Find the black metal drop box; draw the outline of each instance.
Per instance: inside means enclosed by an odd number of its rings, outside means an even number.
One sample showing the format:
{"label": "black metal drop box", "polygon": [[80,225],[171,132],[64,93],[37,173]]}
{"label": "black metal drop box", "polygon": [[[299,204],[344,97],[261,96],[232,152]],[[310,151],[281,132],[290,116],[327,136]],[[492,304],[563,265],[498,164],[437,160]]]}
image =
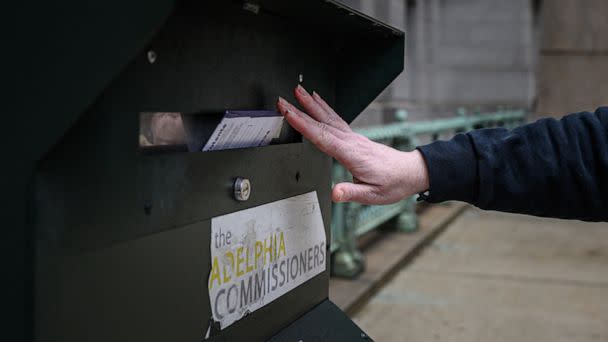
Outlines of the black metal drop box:
{"label": "black metal drop box", "polygon": [[[61,71],[63,87],[48,90],[48,111],[22,118],[47,126],[51,133],[36,143],[44,146],[28,157],[33,161],[25,189],[29,228],[33,241],[31,303],[33,337],[38,341],[203,341],[212,319],[207,283],[211,268],[210,247],[210,219],[316,190],[328,242],[330,238],[330,159],[286,126],[282,144],[204,153],[181,147],[149,148],[141,145],[141,113],[167,112],[180,114],[186,128],[205,125],[205,116],[231,109],[273,110],[278,95],[293,101],[292,90],[300,81],[307,89],[319,92],[349,123],[403,70],[403,33],[333,1],[314,0],[204,1],[162,1],[137,3],[141,11],[122,11],[122,1],[97,1],[94,7],[114,7],[116,12],[84,10],[82,5],[67,6],[48,16],[67,14],[77,25],[53,37],[63,62],[45,67]],[[352,340],[364,334],[328,300],[329,261],[326,257],[327,269],[279,298],[210,337],[215,341]],[[247,201],[234,200],[234,178],[245,177],[254,185]],[[84,60],[79,47],[88,48],[93,44],[105,47],[92,60]],[[105,15],[106,27],[99,27],[97,17]],[[186,139],[196,139],[189,128]],[[60,107],[52,106],[56,102],[72,104]]]}

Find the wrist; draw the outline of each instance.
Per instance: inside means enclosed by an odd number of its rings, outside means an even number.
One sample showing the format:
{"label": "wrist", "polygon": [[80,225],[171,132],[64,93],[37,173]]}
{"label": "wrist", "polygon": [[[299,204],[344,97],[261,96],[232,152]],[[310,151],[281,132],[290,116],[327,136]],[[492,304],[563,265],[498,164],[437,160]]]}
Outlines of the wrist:
{"label": "wrist", "polygon": [[428,168],[425,160],[421,152],[417,149],[410,152],[406,152],[408,161],[409,169],[407,175],[407,183],[409,183],[411,187],[411,195],[417,194],[429,190],[429,179]]}

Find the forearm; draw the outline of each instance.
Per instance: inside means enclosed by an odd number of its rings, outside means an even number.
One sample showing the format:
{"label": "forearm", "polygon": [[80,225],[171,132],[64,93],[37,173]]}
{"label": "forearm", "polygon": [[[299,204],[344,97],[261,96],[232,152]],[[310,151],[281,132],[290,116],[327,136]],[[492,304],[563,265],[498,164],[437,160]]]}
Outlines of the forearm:
{"label": "forearm", "polygon": [[458,135],[448,142],[436,142],[419,148],[426,161],[429,175],[429,201],[460,200],[471,203],[481,208],[537,215],[588,220],[608,220],[608,108],[600,108],[594,113],[581,113],[569,115],[561,120],[546,119],[509,131],[505,129],[484,129]]}

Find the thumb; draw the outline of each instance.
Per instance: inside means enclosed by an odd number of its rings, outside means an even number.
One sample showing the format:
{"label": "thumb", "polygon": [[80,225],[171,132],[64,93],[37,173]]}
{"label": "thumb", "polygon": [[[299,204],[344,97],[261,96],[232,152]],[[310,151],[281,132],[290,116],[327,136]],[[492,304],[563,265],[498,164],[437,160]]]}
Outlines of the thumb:
{"label": "thumb", "polygon": [[377,196],[375,191],[377,187],[367,184],[357,184],[348,182],[344,182],[335,185],[332,192],[332,200],[335,202],[357,202],[365,204],[369,204],[373,203],[377,200]]}

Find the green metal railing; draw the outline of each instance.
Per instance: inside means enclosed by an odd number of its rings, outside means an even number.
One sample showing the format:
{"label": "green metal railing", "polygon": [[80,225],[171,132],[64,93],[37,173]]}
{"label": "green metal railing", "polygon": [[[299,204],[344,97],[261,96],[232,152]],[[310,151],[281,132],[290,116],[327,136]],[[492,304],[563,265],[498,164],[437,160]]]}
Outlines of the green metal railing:
{"label": "green metal railing", "polygon": [[[362,254],[357,247],[357,241],[359,237],[386,223],[403,232],[412,232],[417,230],[418,222],[415,211],[416,205],[415,196],[394,204],[381,206],[372,206],[355,203],[334,203],[332,207],[332,237],[331,246],[333,267],[332,274],[336,276],[347,277],[354,277],[364,269],[365,261]],[[525,110],[500,110],[490,113],[474,113],[468,116],[464,109],[459,109],[457,117],[452,118],[410,123],[406,122],[408,112],[401,110],[396,113],[396,122],[386,125],[363,128],[355,131],[374,141],[381,142],[401,150],[409,151],[420,145],[421,137],[430,136],[431,141],[437,140],[442,135],[450,135],[479,128],[498,127],[513,128],[525,122],[526,114]],[[334,161],[333,168],[333,184],[344,181],[349,181],[353,178],[344,167]]]}

